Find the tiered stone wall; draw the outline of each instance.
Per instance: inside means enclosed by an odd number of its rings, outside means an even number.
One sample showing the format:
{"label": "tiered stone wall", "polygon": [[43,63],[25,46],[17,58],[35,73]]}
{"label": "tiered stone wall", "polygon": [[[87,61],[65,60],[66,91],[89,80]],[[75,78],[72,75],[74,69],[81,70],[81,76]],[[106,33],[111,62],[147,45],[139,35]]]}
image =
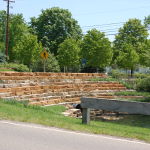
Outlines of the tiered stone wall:
{"label": "tiered stone wall", "polygon": [[83,73],[23,73],[13,72],[15,73],[0,72],[0,98],[6,99],[27,100],[28,100],[30,104],[39,105],[46,105],[65,102],[70,102],[79,101],[81,97],[85,96],[96,97],[104,97],[111,98],[113,97],[109,95],[110,92],[115,91],[125,90],[126,88],[121,84],[117,82],[97,82],[89,81],[89,79],[94,78],[106,78],[108,77],[104,74],[96,73],[87,73],[89,74]]}

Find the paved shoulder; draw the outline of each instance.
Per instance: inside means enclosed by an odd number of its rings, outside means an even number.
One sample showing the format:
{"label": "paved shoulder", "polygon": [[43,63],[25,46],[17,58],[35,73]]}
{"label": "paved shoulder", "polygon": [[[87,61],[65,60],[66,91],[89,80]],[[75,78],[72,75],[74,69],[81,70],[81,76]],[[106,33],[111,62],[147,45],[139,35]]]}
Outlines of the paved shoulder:
{"label": "paved shoulder", "polygon": [[31,124],[21,123],[0,120],[0,149],[3,150],[80,150],[84,149],[89,150],[101,150],[99,149],[106,150],[150,150],[150,144],[144,143],[145,142],[132,141],[124,139],[115,138],[107,136],[97,135],[87,134],[68,131],[61,129],[54,128]]}

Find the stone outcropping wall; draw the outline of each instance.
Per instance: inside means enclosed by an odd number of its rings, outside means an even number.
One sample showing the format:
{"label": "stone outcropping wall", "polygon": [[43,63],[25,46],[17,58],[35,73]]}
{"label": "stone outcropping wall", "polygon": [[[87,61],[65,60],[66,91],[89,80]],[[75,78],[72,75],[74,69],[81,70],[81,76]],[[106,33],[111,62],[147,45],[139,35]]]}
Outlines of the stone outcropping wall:
{"label": "stone outcropping wall", "polygon": [[66,102],[74,102],[79,101],[81,97],[86,96],[94,97],[98,97],[113,98],[110,94],[111,92],[118,91],[126,90],[126,88],[121,84],[117,82],[94,81],[90,81],[90,79],[95,78],[106,78],[108,77],[104,74],[96,73],[26,73],[12,72],[14,73],[8,72],[0,72],[0,98],[3,99],[13,99],[18,100],[20,101],[25,100],[29,101],[30,104],[39,105],[45,105],[61,103]]}

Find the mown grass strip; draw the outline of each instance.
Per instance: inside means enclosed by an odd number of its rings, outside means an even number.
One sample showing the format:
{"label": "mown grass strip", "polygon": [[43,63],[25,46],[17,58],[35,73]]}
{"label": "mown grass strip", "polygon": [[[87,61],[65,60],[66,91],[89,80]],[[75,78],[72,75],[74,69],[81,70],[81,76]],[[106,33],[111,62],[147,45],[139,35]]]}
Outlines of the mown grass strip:
{"label": "mown grass strip", "polygon": [[118,92],[115,92],[115,95],[120,96],[139,96],[150,97],[150,93],[148,92],[144,92],[130,91],[122,91]]}
{"label": "mown grass strip", "polygon": [[[150,102],[150,93],[148,92],[144,92],[130,91],[121,91],[119,92],[115,92],[114,95],[119,96],[135,96],[135,98],[127,98],[128,101],[132,101],[143,102]],[[142,96],[138,98],[136,96]],[[123,100],[123,98],[119,99],[122,100]]]}
{"label": "mown grass strip", "polygon": [[91,121],[90,125],[83,125],[81,119],[79,119],[68,117],[63,116],[61,113],[65,111],[65,107],[63,106],[40,107],[38,106],[30,106],[16,102],[17,101],[6,101],[0,100],[0,119],[11,120],[19,121],[24,122],[34,123],[61,128],[77,131],[92,133],[99,134],[104,134],[123,137],[132,138],[142,140],[149,142],[150,142],[150,116],[144,116],[140,115],[128,116],[121,120],[111,121],[106,120],[96,121]]}
{"label": "mown grass strip", "polygon": [[0,67],[0,72],[7,71],[15,71],[12,69],[1,69]]}

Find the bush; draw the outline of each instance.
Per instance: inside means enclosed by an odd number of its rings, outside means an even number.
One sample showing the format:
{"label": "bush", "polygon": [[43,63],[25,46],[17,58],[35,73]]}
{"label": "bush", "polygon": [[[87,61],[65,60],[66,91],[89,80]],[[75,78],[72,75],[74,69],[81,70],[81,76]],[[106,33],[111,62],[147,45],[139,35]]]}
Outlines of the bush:
{"label": "bush", "polygon": [[135,81],[129,80],[118,80],[119,82],[120,83],[124,85],[127,89],[135,89],[136,85]]}
{"label": "bush", "polygon": [[145,78],[138,81],[140,82],[137,84],[137,90],[140,91],[150,92],[150,77]]}
{"label": "bush", "polygon": [[28,67],[26,65],[13,63],[2,63],[1,65],[0,63],[0,68],[4,68],[13,69],[14,71],[21,72],[29,72],[30,71]]}
{"label": "bush", "polygon": [[128,74],[120,72],[116,70],[112,70],[111,74],[110,75],[114,78],[118,79],[127,78],[128,76]]}
{"label": "bush", "polygon": [[149,74],[140,73],[136,73],[135,75],[134,73],[134,77],[138,79],[142,79],[147,77],[150,76]]}
{"label": "bush", "polygon": [[[45,63],[45,66],[46,72],[60,72],[60,68],[58,62],[55,57],[54,55],[53,57],[53,55],[49,53],[49,56]],[[43,70],[44,64],[44,63],[42,59],[38,59],[33,65],[32,67],[32,71],[35,72],[43,72],[44,68]]]}
{"label": "bush", "polygon": [[6,61],[6,55],[0,52],[0,63],[5,63]]}

